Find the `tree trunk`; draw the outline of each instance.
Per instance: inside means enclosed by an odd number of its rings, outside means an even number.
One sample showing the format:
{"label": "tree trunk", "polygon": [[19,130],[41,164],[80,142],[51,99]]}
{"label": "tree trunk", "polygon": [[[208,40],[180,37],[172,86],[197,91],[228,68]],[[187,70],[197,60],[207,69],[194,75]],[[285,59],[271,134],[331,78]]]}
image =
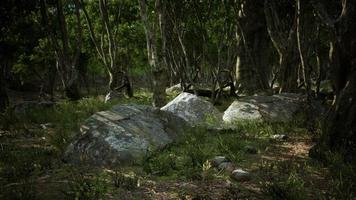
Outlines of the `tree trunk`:
{"label": "tree trunk", "polygon": [[0,69],[0,113],[4,112],[9,104],[9,101],[7,93],[6,86],[4,79],[4,76],[3,67],[1,64]]}
{"label": "tree trunk", "polygon": [[296,25],[296,11],[294,17],[288,16],[289,17],[284,16],[280,13],[281,9],[285,15],[285,8],[293,14],[293,10],[297,10],[290,4],[284,1],[265,0],[264,5],[264,10],[268,33],[274,46],[277,51],[279,55],[279,70],[277,79],[279,83],[280,88],[280,92],[296,92],[298,87],[297,85],[299,60],[298,58],[296,34],[295,35]]}
{"label": "tree trunk", "polygon": [[[240,40],[239,56],[237,64],[237,80],[240,85],[240,89],[248,93],[252,94],[258,91],[264,90],[269,88],[269,82],[268,80],[271,73],[271,68],[268,63],[269,45],[269,40],[265,21],[260,19],[264,19],[264,14],[263,10],[264,6],[263,1],[258,0],[256,1],[246,1],[243,5],[243,15],[237,20],[238,30],[238,40]],[[235,11],[237,16],[239,16],[238,11]]]}
{"label": "tree trunk", "polygon": [[282,55],[280,55],[280,64],[279,68],[280,72],[279,74],[278,81],[280,85],[280,92],[296,92],[298,87],[298,80],[297,82],[298,76],[298,70],[299,64],[298,53],[296,50],[296,46],[293,41],[288,48],[286,52],[282,53]]}
{"label": "tree trunk", "polygon": [[[65,94],[70,100],[76,100],[80,99],[79,84],[79,79],[77,67],[79,57],[81,52],[82,40],[82,29],[80,16],[79,9],[79,0],[74,0],[75,8],[74,12],[76,21],[76,44],[70,45],[69,32],[68,34],[67,24],[64,13],[64,8],[62,0],[56,0],[56,16],[58,20],[59,34],[62,37],[56,38],[57,34],[54,27],[50,27],[47,4],[45,0],[40,0],[40,8],[42,20],[43,25],[55,51],[57,63],[57,71],[58,71],[64,88]],[[74,45],[73,49],[69,48]]]}
{"label": "tree trunk", "polygon": [[[157,35],[158,31],[155,25],[150,23],[148,18],[146,0],[140,0],[140,5],[141,17],[143,22],[146,35],[147,49],[148,55],[148,59],[153,75],[153,106],[158,107],[165,105],[166,101],[166,92],[165,88],[167,84],[167,78],[165,62],[164,54],[159,55],[158,50],[157,39]],[[159,20],[165,20],[163,5],[161,0],[156,0],[155,2]],[[160,28],[162,29],[162,22],[158,22],[161,26]]]}
{"label": "tree trunk", "polygon": [[153,83],[153,97],[154,101],[153,102],[153,106],[157,107],[161,107],[165,105],[167,100],[166,99],[166,88],[167,78],[166,71],[162,69],[160,70],[154,70],[153,73],[153,78],[154,76]]}
{"label": "tree trunk", "polygon": [[[338,40],[335,40],[334,56],[340,63],[332,63],[334,70],[332,79],[336,84],[336,97],[331,110],[328,115],[323,124],[322,131],[322,136],[318,144],[311,149],[310,154],[311,156],[323,159],[327,159],[325,152],[331,151],[340,153],[344,158],[347,161],[356,163],[355,157],[356,153],[356,70],[356,61],[355,57],[356,53],[356,37],[354,33],[356,32],[356,26],[354,25],[356,22],[356,1],[348,1],[347,7],[344,3],[344,9],[348,11],[342,12],[345,16],[340,16],[331,27],[335,27],[335,32]],[[316,9],[320,9],[320,7],[313,6]],[[326,22],[332,22],[329,18]]]}

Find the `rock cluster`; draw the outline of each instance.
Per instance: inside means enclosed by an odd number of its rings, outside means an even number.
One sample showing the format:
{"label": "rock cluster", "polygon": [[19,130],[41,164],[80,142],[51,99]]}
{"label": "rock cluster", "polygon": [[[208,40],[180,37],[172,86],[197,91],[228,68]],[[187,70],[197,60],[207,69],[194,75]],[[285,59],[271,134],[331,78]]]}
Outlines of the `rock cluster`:
{"label": "rock cluster", "polygon": [[240,168],[238,168],[229,160],[226,157],[222,156],[217,156],[210,160],[211,165],[221,171],[225,171],[225,172],[230,174],[230,177],[234,180],[241,182],[245,181],[249,181],[252,177],[251,177],[250,173]]}

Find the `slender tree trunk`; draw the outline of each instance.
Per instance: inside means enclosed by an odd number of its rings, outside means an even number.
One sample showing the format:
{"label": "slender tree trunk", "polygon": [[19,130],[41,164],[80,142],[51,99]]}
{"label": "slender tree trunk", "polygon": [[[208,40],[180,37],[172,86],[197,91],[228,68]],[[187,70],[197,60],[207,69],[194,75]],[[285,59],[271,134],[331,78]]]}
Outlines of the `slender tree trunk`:
{"label": "slender tree trunk", "polygon": [[[65,95],[71,100],[76,100],[80,99],[79,84],[79,79],[77,67],[77,62],[79,58],[81,52],[82,40],[82,29],[80,16],[79,9],[79,0],[74,0],[75,6],[75,11],[74,9],[76,24],[76,42],[74,49],[70,49],[70,44],[68,32],[67,25],[64,14],[63,8],[63,4],[62,0],[56,0],[56,16],[58,20],[58,25],[60,34],[60,38],[56,38],[56,35],[53,27],[51,28],[49,23],[49,19],[48,15],[46,1],[42,0],[40,2],[40,6],[42,21],[43,25],[55,51],[57,62],[57,69],[59,73],[65,91]],[[61,41],[59,44],[58,39]]]}
{"label": "slender tree trunk", "polygon": [[[144,25],[146,36],[148,59],[153,75],[153,105],[156,107],[160,107],[166,104],[166,89],[167,81],[166,66],[164,66],[164,59],[158,56],[157,38],[156,35],[158,31],[156,25],[150,23],[148,18],[146,0],[140,0],[140,5],[141,17]],[[156,0],[156,9],[158,13],[159,20],[164,20],[163,18],[164,16],[162,6],[162,0]]]}
{"label": "slender tree trunk", "polygon": [[[95,32],[89,15],[87,11],[83,0],[79,0],[84,13],[84,16],[88,25],[89,34],[92,41],[99,57],[106,69],[108,73],[109,77],[109,89],[114,92],[120,93],[122,89],[126,89],[126,92],[129,97],[133,97],[133,89],[131,81],[128,75],[128,71],[119,65],[118,56],[119,47],[112,29],[113,29],[109,20],[108,8],[108,4],[107,0],[100,0],[99,3],[100,16],[103,24],[104,24],[104,34],[100,35],[103,39],[105,33],[107,40],[101,39],[99,42]],[[109,47],[106,49],[102,47],[106,45],[105,44]]]}
{"label": "slender tree trunk", "polygon": [[[297,81],[298,76],[297,75],[299,63],[297,48],[296,33],[295,35],[296,27],[296,11],[293,19],[287,18],[282,16],[278,13],[279,3],[286,4],[283,1],[265,0],[264,5],[264,10],[268,33],[274,46],[277,51],[279,55],[279,70],[277,79],[279,83],[280,87],[280,92],[296,92],[298,86]],[[287,8],[292,11],[293,8]]]}
{"label": "slender tree trunk", "polygon": [[0,113],[4,112],[9,104],[9,101],[7,93],[6,86],[4,78],[4,72],[3,65],[1,65],[0,68]]}

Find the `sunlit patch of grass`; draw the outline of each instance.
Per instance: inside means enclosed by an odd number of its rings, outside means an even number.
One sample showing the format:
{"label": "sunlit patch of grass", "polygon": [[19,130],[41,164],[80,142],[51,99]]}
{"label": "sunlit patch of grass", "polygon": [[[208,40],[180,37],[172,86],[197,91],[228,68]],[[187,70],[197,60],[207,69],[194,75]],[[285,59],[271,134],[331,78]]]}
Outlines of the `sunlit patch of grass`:
{"label": "sunlit patch of grass", "polygon": [[216,156],[221,155],[225,156],[234,163],[241,163],[241,161],[245,160],[247,155],[246,148],[247,146],[256,148],[257,152],[266,148],[269,142],[269,135],[287,131],[289,131],[289,127],[283,127],[282,123],[276,133],[273,129],[276,124],[261,123],[245,122],[239,124],[236,130],[221,134],[210,132],[203,128],[199,128],[194,130],[183,138],[179,142],[164,150],[150,157],[145,164],[145,168],[146,172],[163,177],[187,179],[202,179],[204,175],[204,169],[206,169],[206,161]]}

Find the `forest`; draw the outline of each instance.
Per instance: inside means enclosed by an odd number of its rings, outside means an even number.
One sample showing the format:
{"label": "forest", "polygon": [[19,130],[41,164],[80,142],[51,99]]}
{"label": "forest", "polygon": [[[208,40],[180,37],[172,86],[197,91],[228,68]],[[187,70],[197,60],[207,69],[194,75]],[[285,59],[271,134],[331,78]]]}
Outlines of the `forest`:
{"label": "forest", "polygon": [[356,200],[356,1],[350,0],[110,0],[0,0],[0,199],[73,199],[77,200],[112,199],[168,199],[205,200],[216,199],[329,200]]}

